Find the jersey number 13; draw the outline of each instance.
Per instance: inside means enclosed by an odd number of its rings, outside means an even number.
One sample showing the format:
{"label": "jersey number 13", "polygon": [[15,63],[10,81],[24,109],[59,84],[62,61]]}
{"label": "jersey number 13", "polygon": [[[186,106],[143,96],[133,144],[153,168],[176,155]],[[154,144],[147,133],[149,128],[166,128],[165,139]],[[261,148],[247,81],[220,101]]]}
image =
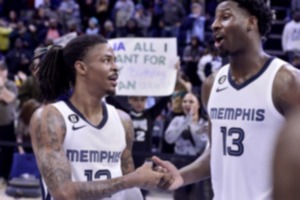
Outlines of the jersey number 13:
{"label": "jersey number 13", "polygon": [[228,129],[226,128],[228,127],[221,127],[221,132],[223,136],[223,155],[237,156],[241,156],[242,155],[244,151],[244,147],[243,142],[245,135],[243,129],[235,127]]}

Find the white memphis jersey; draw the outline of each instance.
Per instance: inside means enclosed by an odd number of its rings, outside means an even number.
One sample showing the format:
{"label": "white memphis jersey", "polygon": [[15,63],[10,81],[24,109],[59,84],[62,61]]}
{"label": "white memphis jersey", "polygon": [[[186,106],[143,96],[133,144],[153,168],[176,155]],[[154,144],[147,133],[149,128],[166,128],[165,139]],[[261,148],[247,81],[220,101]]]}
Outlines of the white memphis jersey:
{"label": "white memphis jersey", "polygon": [[[90,124],[80,112],[68,101],[60,101],[51,105],[58,109],[63,117],[66,125],[66,134],[63,146],[66,156],[70,162],[72,178],[73,181],[93,181],[110,179],[122,176],[121,163],[121,157],[126,145],[126,140],[125,131],[118,113],[114,107],[103,102],[103,118],[99,125],[96,127]],[[109,198],[105,198],[105,200],[120,200],[124,199],[124,192],[120,192],[116,193]],[[52,199],[50,195],[44,192],[44,200]]]}
{"label": "white memphis jersey", "polygon": [[215,196],[213,200],[270,200],[272,191],[272,165],[273,153],[280,129],[285,121],[284,117],[278,112],[273,103],[272,96],[272,88],[275,77],[278,71],[285,62],[277,58],[270,58],[259,72],[254,76],[241,85],[237,85],[232,79],[229,65],[224,66],[216,75],[208,103],[208,110],[212,125],[211,130],[212,145],[211,150],[211,167],[212,183]]}

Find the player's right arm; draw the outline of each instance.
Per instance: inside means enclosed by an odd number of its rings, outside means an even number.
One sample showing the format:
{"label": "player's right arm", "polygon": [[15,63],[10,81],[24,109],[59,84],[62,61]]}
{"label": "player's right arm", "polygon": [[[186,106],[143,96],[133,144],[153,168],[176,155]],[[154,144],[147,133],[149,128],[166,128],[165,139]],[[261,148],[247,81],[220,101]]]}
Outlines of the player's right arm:
{"label": "player's right arm", "polygon": [[31,138],[39,169],[50,193],[55,200],[79,200],[100,199],[111,195],[122,190],[134,187],[140,187],[146,189],[155,188],[162,176],[162,174],[152,170],[151,164],[145,164],[137,170],[122,177],[102,181],[84,182],[73,182],[71,178],[71,168],[63,149],[63,143],[66,132],[66,126],[63,118],[57,109],[50,105],[36,111],[31,121],[30,126]]}
{"label": "player's right arm", "polygon": [[[158,165],[164,168],[170,173],[172,177],[171,181],[160,184],[160,187],[164,189],[174,190],[182,186],[197,182],[206,178],[210,176],[210,153],[211,151],[209,147],[199,158],[189,165],[184,167],[179,170],[172,164],[168,161],[163,161],[157,157],[153,157],[153,161]],[[213,84],[215,75],[211,75],[210,77],[206,79],[202,87],[202,99],[203,105],[206,110],[210,94]],[[209,139],[211,139],[211,125],[209,121]]]}

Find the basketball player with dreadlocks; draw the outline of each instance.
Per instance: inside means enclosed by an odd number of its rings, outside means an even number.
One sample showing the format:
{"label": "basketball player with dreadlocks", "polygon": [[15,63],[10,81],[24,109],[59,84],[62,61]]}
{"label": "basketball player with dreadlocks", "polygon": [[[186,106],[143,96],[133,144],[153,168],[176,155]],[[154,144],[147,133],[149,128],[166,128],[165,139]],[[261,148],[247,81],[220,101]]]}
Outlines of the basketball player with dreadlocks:
{"label": "basketball player with dreadlocks", "polygon": [[[30,130],[32,143],[43,182],[43,199],[48,200],[88,200],[103,199],[118,200],[127,199],[124,190],[136,187],[147,189],[155,188],[158,183],[162,181],[163,173],[152,171],[152,164],[146,163],[135,171],[131,152],[134,134],[131,120],[128,115],[103,102],[102,98],[107,95],[114,94],[118,76],[118,71],[115,62],[116,58],[112,49],[103,37],[94,35],[83,35],[72,40],[63,48],[55,46],[48,51],[40,64],[37,76],[41,95],[45,102],[54,102],[61,96],[67,94],[72,87],[72,95],[66,99],[55,103],[49,103],[42,108],[36,111],[30,123]],[[137,194],[133,199],[138,199]]]}

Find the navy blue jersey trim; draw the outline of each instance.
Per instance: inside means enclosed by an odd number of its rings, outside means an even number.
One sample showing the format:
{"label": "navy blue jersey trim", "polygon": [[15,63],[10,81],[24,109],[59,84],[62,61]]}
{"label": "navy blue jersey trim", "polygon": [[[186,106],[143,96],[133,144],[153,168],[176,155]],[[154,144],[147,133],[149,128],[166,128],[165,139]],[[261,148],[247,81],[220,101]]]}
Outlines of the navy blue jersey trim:
{"label": "navy blue jersey trim", "polygon": [[232,78],[231,71],[229,67],[228,74],[228,80],[231,86],[237,90],[239,90],[245,87],[254,81],[262,75],[266,70],[272,61],[273,61],[274,57],[270,57],[266,62],[262,68],[261,68],[259,72],[247,80],[243,83],[241,84],[237,84]]}
{"label": "navy blue jersey trim", "polygon": [[42,182],[42,178],[40,178],[41,194],[42,193],[43,200],[45,200],[46,195],[45,194],[45,190],[44,186]]}
{"label": "navy blue jersey trim", "polygon": [[45,200],[51,200],[51,197],[50,192],[49,194],[48,192]]}
{"label": "navy blue jersey trim", "polygon": [[46,192],[42,181],[42,178],[40,178],[41,191],[43,200],[51,200],[51,196],[49,192],[48,191],[46,196]]}
{"label": "navy blue jersey trim", "polygon": [[67,104],[70,109],[78,115],[85,121],[90,125],[95,128],[99,129],[103,128],[106,123],[108,119],[108,114],[107,107],[103,101],[102,103],[103,113],[103,117],[100,123],[98,124],[100,125],[95,126],[89,122],[79,110],[71,103],[69,99],[65,99],[67,100],[64,100],[66,104]]}

